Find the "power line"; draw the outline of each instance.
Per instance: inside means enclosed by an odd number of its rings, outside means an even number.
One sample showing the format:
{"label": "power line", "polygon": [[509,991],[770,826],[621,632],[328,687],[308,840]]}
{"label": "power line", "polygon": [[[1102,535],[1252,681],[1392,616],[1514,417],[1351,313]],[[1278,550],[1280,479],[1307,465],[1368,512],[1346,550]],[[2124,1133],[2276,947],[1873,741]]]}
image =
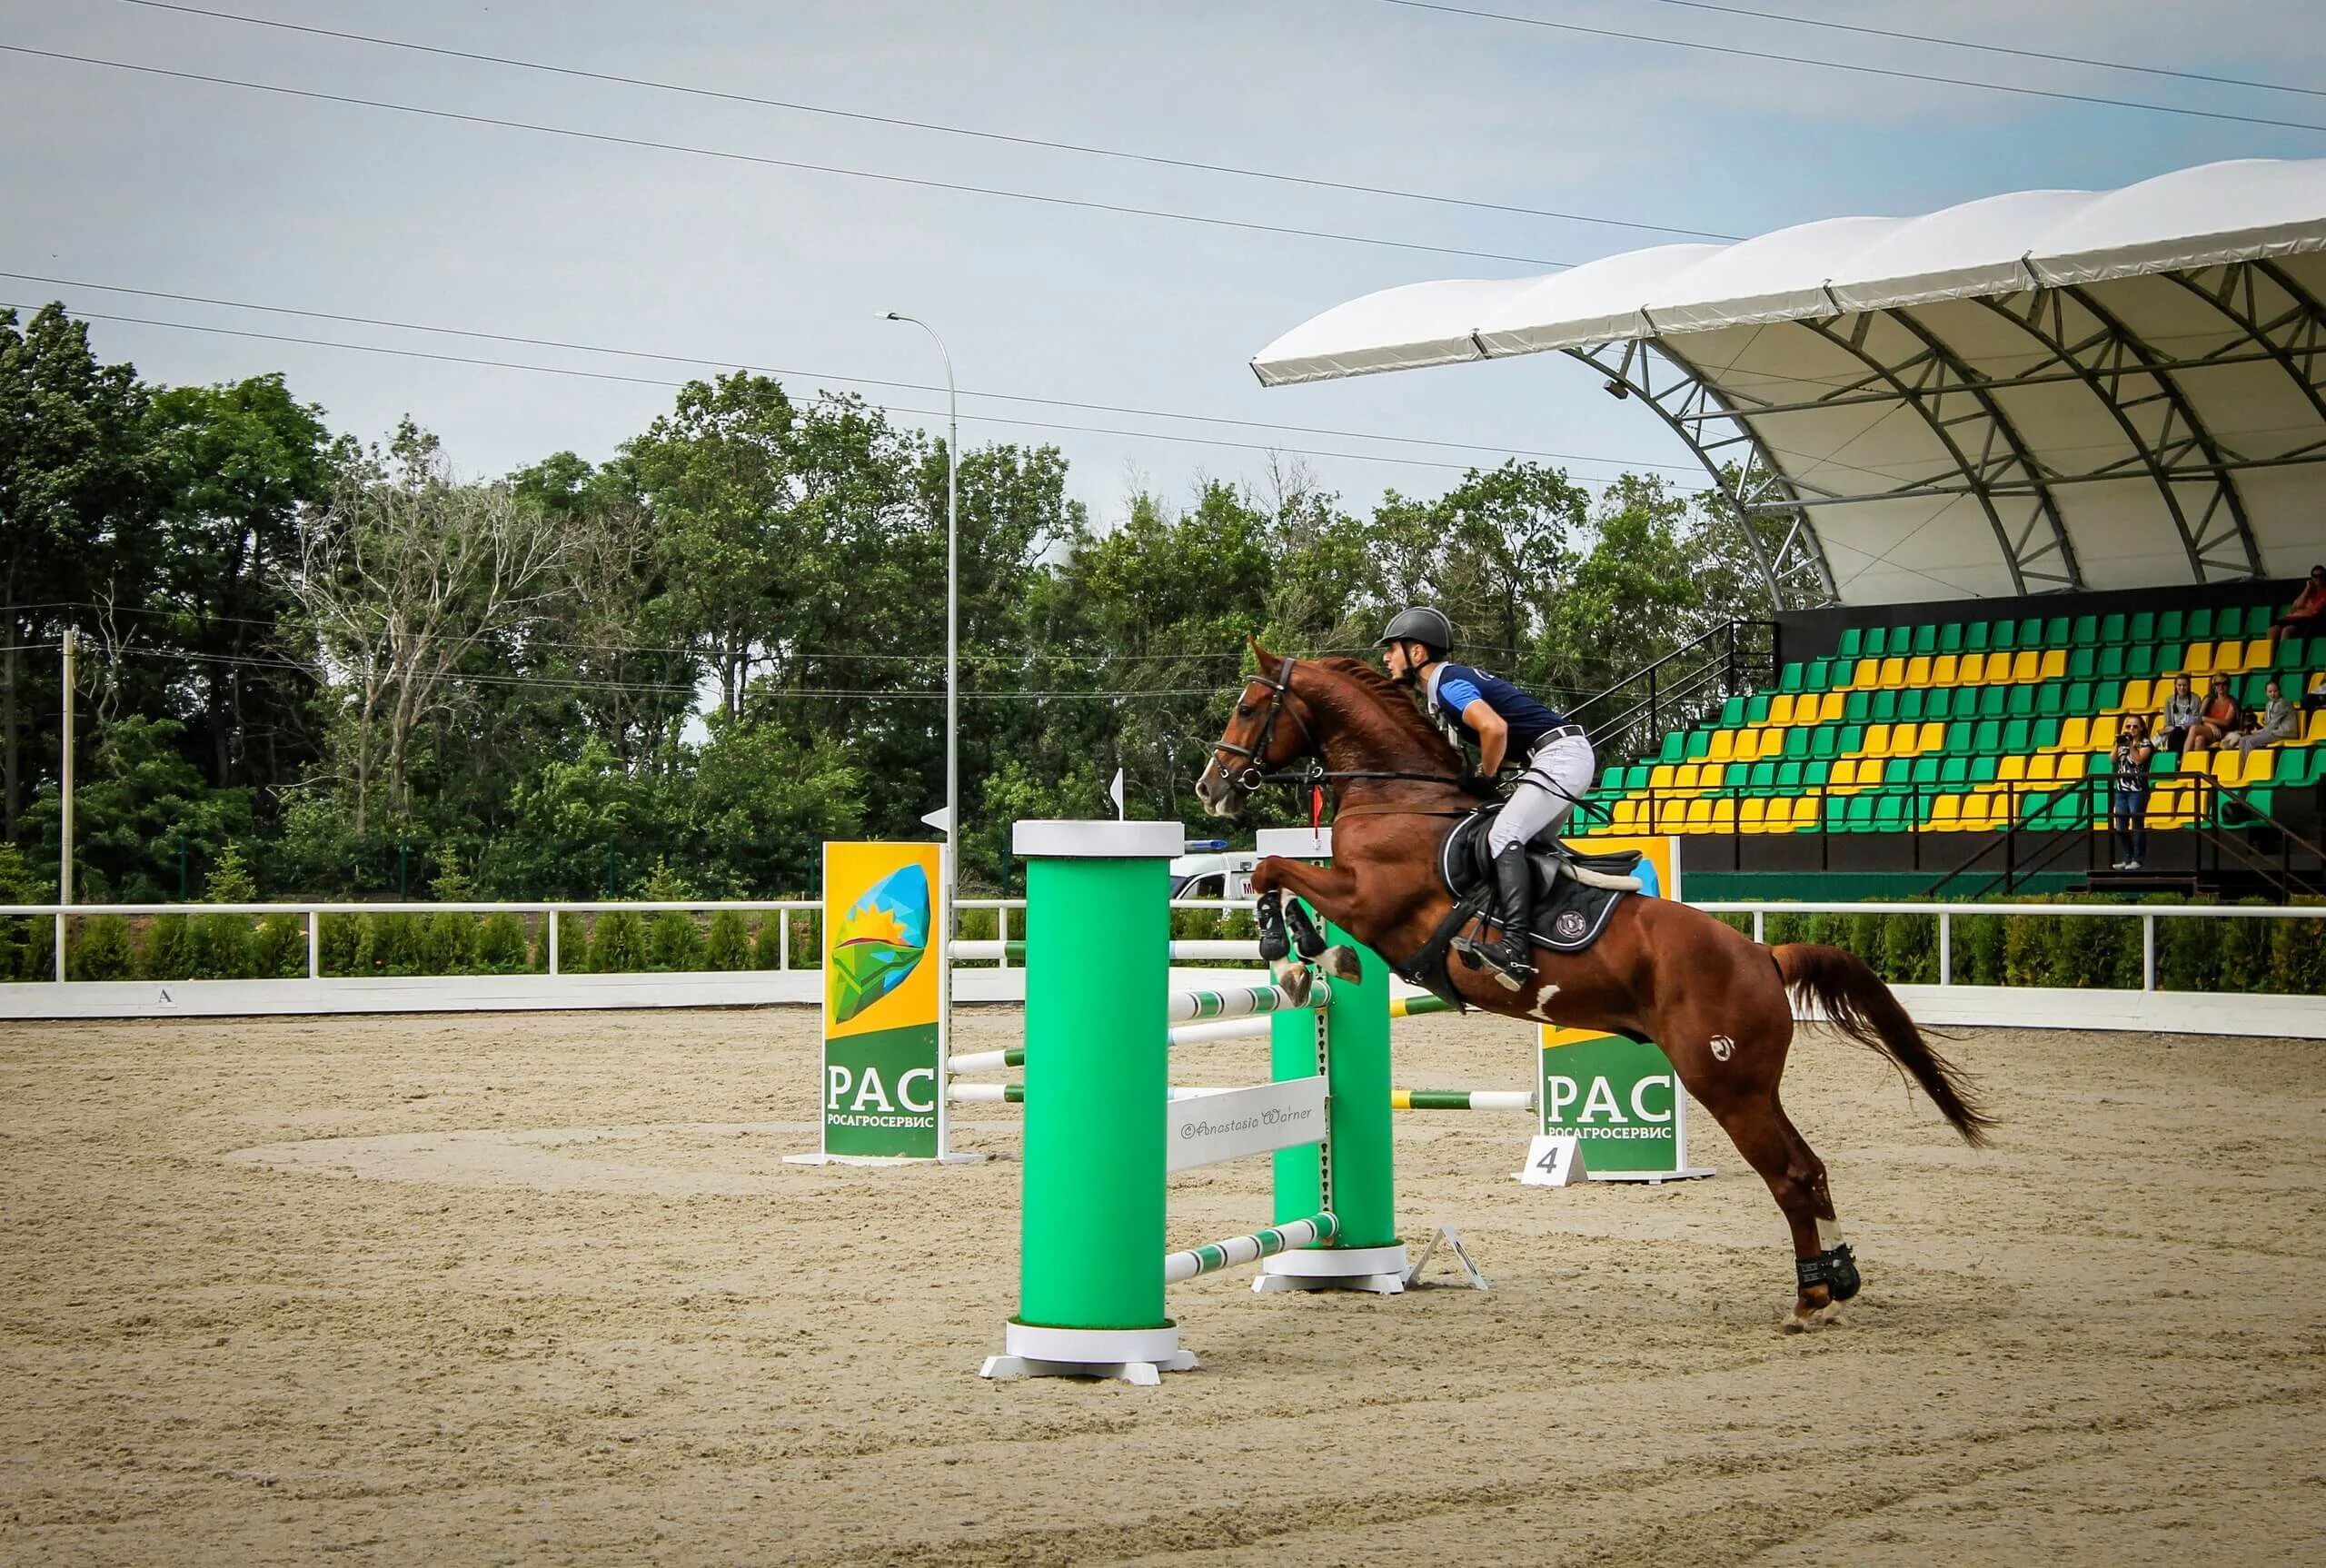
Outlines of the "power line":
{"label": "power line", "polygon": [[143,8],[430,55],[812,115],[989,142],[1326,190],[1427,203],[1513,215],[1574,222],[1697,238],[1732,240],[1740,237],[1704,230],[1596,214],[1545,209],[1233,164],[983,129],[716,89],[691,84],[635,76],[237,14],[159,0],[122,0]]}
{"label": "power line", "polygon": [[[932,393],[945,391],[941,385],[760,365],[745,362],[617,347],[263,303],[0,270],[0,276],[54,287],[87,289],[153,299],[587,353],[810,380]],[[1695,472],[1693,465],[1598,458],[1577,454],[1377,432],[1351,431],[963,388],[960,396],[1105,413],[1177,420],[1333,438],[1485,452],[1497,455],[1632,469],[1642,468]]]}
{"label": "power line", "polygon": [[[104,313],[75,311],[82,319],[258,341],[582,379],[675,389],[688,384],[679,381],[363,343]],[[1104,435],[1133,440],[1200,445],[1240,451],[1416,467],[1467,474],[1477,465],[1379,453],[1327,451],[1195,435],[1027,419],[969,412],[960,414],[962,421],[1035,430]],[[945,418],[940,411],[866,402],[864,406],[890,414],[921,419]],[[36,307],[0,300],[0,309],[31,310]]]}
{"label": "power line", "polygon": [[1438,0],[1376,0],[1381,4],[1407,9],[1529,26],[1585,35],[1659,45],[1731,57],[1798,65],[1815,69],[1967,88],[2079,104],[2292,130],[2326,132],[2326,124],[2067,92],[1893,68],[1846,63],[1566,22],[1442,3]]}
{"label": "power line", "polygon": [[[1803,26],[2015,57],[2255,90],[2326,97],[2326,89],[2308,87],[1996,45],[1783,14],[1712,3],[1708,0],[1651,0],[1655,3],[1687,9],[1773,21]],[[149,0],[130,0],[134,4],[145,4]]]}
{"label": "power line", "polygon": [[1559,269],[1576,264],[1535,257],[1192,213],[852,168],[433,108],[0,43],[0,53],[221,86],[297,99],[368,108],[453,123],[521,131],[624,147],[661,152],[779,169],[826,174],[920,189],[982,195],[1047,205],[1182,223],[1214,228]]}

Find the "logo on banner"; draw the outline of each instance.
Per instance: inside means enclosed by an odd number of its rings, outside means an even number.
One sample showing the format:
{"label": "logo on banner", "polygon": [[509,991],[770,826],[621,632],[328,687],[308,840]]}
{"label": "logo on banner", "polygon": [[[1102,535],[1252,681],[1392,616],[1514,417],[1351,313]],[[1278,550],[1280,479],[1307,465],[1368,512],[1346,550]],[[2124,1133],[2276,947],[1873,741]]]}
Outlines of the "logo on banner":
{"label": "logo on banner", "polygon": [[834,1022],[848,1023],[903,983],[925,955],[930,919],[929,881],[923,865],[909,863],[881,878],[844,911],[834,936],[830,954],[836,971],[832,998]]}

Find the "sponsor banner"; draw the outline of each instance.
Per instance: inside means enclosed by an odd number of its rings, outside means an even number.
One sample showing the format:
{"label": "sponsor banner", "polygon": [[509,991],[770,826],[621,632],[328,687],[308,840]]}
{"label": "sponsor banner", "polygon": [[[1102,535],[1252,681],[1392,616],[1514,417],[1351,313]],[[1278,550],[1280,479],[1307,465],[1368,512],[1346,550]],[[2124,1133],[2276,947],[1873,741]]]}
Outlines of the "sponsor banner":
{"label": "sponsor banner", "polygon": [[836,842],[824,845],[824,1032],[822,1148],[825,1155],[860,1157],[935,1158],[939,1155],[943,1087],[939,987],[944,967],[932,948],[944,929],[939,845]]}
{"label": "sponsor banner", "polygon": [[[1594,1031],[1546,1026],[1541,1029],[1540,1134],[1575,1138],[1585,1170],[1593,1176],[1635,1178],[1706,1174],[1685,1166],[1685,1103],[1671,1065],[1656,1046]],[[1681,897],[1681,878],[1677,839],[1668,836],[1638,837],[1595,835],[1567,839],[1577,848],[1596,854],[1638,849],[1644,856],[1637,870],[1646,893],[1673,899]]]}

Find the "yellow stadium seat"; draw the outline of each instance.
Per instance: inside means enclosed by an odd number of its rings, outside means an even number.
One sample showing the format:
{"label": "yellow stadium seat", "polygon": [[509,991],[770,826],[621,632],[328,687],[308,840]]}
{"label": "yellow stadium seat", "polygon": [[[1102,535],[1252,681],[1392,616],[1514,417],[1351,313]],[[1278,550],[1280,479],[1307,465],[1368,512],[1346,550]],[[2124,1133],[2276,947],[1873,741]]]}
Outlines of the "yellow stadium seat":
{"label": "yellow stadium seat", "polygon": [[2181,773],[2208,773],[2211,769],[2211,762],[2218,756],[2218,752],[2184,750],[2179,754],[2177,767],[2172,770]]}
{"label": "yellow stadium seat", "polygon": [[2083,716],[2071,715],[2064,719],[2057,746],[2061,751],[2073,751],[2087,749],[2089,728],[2095,720]]}
{"label": "yellow stadium seat", "polygon": [[1910,689],[1928,688],[1932,683],[1931,675],[1933,659],[1926,655],[1916,655],[1908,660],[1904,681],[1905,686]]}
{"label": "yellow stadium seat", "polygon": [[2010,755],[1999,759],[1995,781],[2006,783],[2023,781],[2027,776],[2027,759],[2024,756]]}
{"label": "yellow stadium seat", "polygon": [[1697,789],[1703,769],[1701,764],[1691,762],[1677,765],[1672,783],[1674,789],[1685,790]]}
{"label": "yellow stadium seat", "polygon": [[1724,782],[1727,770],[1725,765],[1710,763],[1702,764],[1698,779],[1698,788],[1708,789],[1718,787]]}
{"label": "yellow stadium seat", "polygon": [[1953,654],[1941,654],[1933,662],[1929,684],[1933,687],[1951,687],[1959,683],[1960,657]]}
{"label": "yellow stadium seat", "polygon": [[1840,759],[1833,765],[1828,780],[1829,786],[1836,788],[1854,787],[1856,783],[1858,761],[1854,758]]}
{"label": "yellow stadium seat", "polygon": [[1863,754],[1874,757],[1886,757],[1890,753],[1892,725],[1877,723],[1867,727],[1863,742]]}
{"label": "yellow stadium seat", "polygon": [[1741,832],[1756,833],[1764,830],[1770,802],[1763,798],[1754,797],[1745,799],[1741,804],[1738,824]]}
{"label": "yellow stadium seat", "polygon": [[2314,744],[2326,739],[2326,708],[2321,708],[2310,715],[2304,732],[2303,739],[2305,744]]}
{"label": "yellow stadium seat", "polygon": [[1844,694],[1839,691],[1829,691],[1822,695],[1815,722],[1821,724],[1840,722],[1844,715],[1845,701]]}
{"label": "yellow stadium seat", "polygon": [[2246,643],[2241,667],[2249,670],[2264,669],[2271,662],[2272,655],[2268,638],[2253,639]]}
{"label": "yellow stadium seat", "polygon": [[1716,763],[1725,762],[1734,756],[1736,735],[1735,730],[1725,729],[1715,729],[1711,735],[1705,760]]}
{"label": "yellow stadium seat", "polygon": [[2025,778],[2033,782],[2051,782],[2055,779],[2055,757],[2049,753],[2034,755],[2027,759]]}
{"label": "yellow stadium seat", "polygon": [[2242,757],[2237,749],[2222,746],[2207,754],[2212,762],[2209,770],[2221,785],[2234,787],[2241,785],[2243,779]]}
{"label": "yellow stadium seat", "polygon": [[2136,679],[2127,682],[2115,710],[2122,713],[2149,714],[2162,707],[2162,697],[2155,694],[2155,687],[2161,683],[2169,694],[2170,682],[2153,682],[2145,679]]}
{"label": "yellow stadium seat", "polygon": [[1933,829],[1941,831],[1953,830],[1959,825],[1963,804],[1966,797],[1951,792],[1935,797],[1929,826]]}
{"label": "yellow stadium seat", "polygon": [[1906,678],[1906,662],[1904,657],[1884,657],[1880,665],[1877,679],[1880,687],[1894,689],[1904,685]]}
{"label": "yellow stadium seat", "polygon": [[1945,724],[1938,721],[1927,721],[1922,727],[1917,742],[1917,752],[1930,752],[1941,749],[1944,746]]}
{"label": "yellow stadium seat", "polygon": [[1656,790],[1666,790],[1675,787],[1676,769],[1674,764],[1656,764],[1651,769],[1650,782],[1651,788]]}
{"label": "yellow stadium seat", "polygon": [[1789,726],[1793,721],[1793,714],[1795,699],[1793,693],[1779,693],[1773,697],[1769,711],[1768,723],[1776,726]]}
{"label": "yellow stadium seat", "polygon": [[1984,679],[1984,668],[1987,656],[1978,651],[1962,655],[1959,661],[1956,680],[1952,684],[1971,685],[1980,684]]}
{"label": "yellow stadium seat", "polygon": [[1685,824],[1685,801],[1660,798],[1655,804],[1652,832],[1669,833],[1683,831]]}
{"label": "yellow stadium seat", "polygon": [[1615,800],[1610,811],[1610,827],[1613,831],[1619,834],[1635,831],[1638,827],[1639,803],[1635,798],[1627,796]]}
{"label": "yellow stadium seat", "polygon": [[1687,803],[1684,831],[1709,831],[1712,822],[1713,801],[1700,797]]}
{"label": "yellow stadium seat", "polygon": [[1884,783],[1888,774],[1889,764],[1880,759],[1866,759],[1860,762],[1858,781],[1861,788],[1877,787]]}
{"label": "yellow stadium seat", "polygon": [[2054,648],[2043,650],[2041,657],[2037,679],[2050,680],[2066,679],[2068,665],[2067,650]]}
{"label": "yellow stadium seat", "polygon": [[2242,782],[2247,785],[2269,781],[2273,779],[2277,753],[2274,748],[2263,748],[2246,754],[2243,759]]}
{"label": "yellow stadium seat", "polygon": [[1733,831],[1735,827],[1735,800],[1727,797],[1721,797],[1712,801],[1712,813],[1711,825],[1714,830],[1723,832]]}
{"label": "yellow stadium seat", "polygon": [[2191,644],[2187,651],[2187,661],[2182,668],[2192,676],[2206,676],[2212,672],[2214,648],[2209,643]]}
{"label": "yellow stadium seat", "polygon": [[[2017,684],[2037,680],[2040,669],[2040,655],[2035,650],[2023,650],[2012,656],[2008,680]],[[2007,678],[1993,675],[1991,670],[1991,678],[1999,680]]]}

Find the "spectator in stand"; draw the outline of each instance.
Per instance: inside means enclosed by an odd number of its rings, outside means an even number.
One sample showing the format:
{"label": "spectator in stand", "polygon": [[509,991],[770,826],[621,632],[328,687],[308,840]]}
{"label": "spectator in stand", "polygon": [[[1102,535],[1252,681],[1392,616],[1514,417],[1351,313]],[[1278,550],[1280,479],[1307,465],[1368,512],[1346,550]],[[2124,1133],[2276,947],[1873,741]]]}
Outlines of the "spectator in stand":
{"label": "spectator in stand", "polygon": [[2217,673],[2212,677],[2211,686],[2195,723],[2191,726],[2184,745],[2184,750],[2192,753],[2202,752],[2218,745],[2242,728],[2242,710],[2231,691],[2227,675]]}
{"label": "spectator in stand", "polygon": [[2274,678],[2266,683],[2264,706],[2255,728],[2233,739],[2242,755],[2249,754],[2253,749],[2281,743],[2294,737],[2297,728],[2297,715],[2292,706],[2284,699],[2280,682]]}
{"label": "spectator in stand", "polygon": [[2326,634],[2326,563],[2312,567],[2306,581],[2291,606],[2288,614],[2274,622],[2269,633],[2272,656],[2284,637],[2291,634],[2313,637]]}
{"label": "spectator in stand", "polygon": [[2112,864],[2114,870],[2139,870],[2146,852],[2145,814],[2150,794],[2149,769],[2154,752],[2145,718],[2128,714],[2122,719],[2112,755],[2114,779],[2111,821],[2112,843],[2119,858]]}
{"label": "spectator in stand", "polygon": [[2321,670],[2308,677],[2308,688],[2302,699],[2302,710],[2306,712],[2326,710],[2326,670]]}
{"label": "spectator in stand", "polygon": [[2189,729],[2199,721],[2202,704],[2192,690],[2189,676],[2182,674],[2175,678],[2172,690],[2164,705],[2155,728],[2160,736],[2162,749],[2178,752],[2184,747]]}

